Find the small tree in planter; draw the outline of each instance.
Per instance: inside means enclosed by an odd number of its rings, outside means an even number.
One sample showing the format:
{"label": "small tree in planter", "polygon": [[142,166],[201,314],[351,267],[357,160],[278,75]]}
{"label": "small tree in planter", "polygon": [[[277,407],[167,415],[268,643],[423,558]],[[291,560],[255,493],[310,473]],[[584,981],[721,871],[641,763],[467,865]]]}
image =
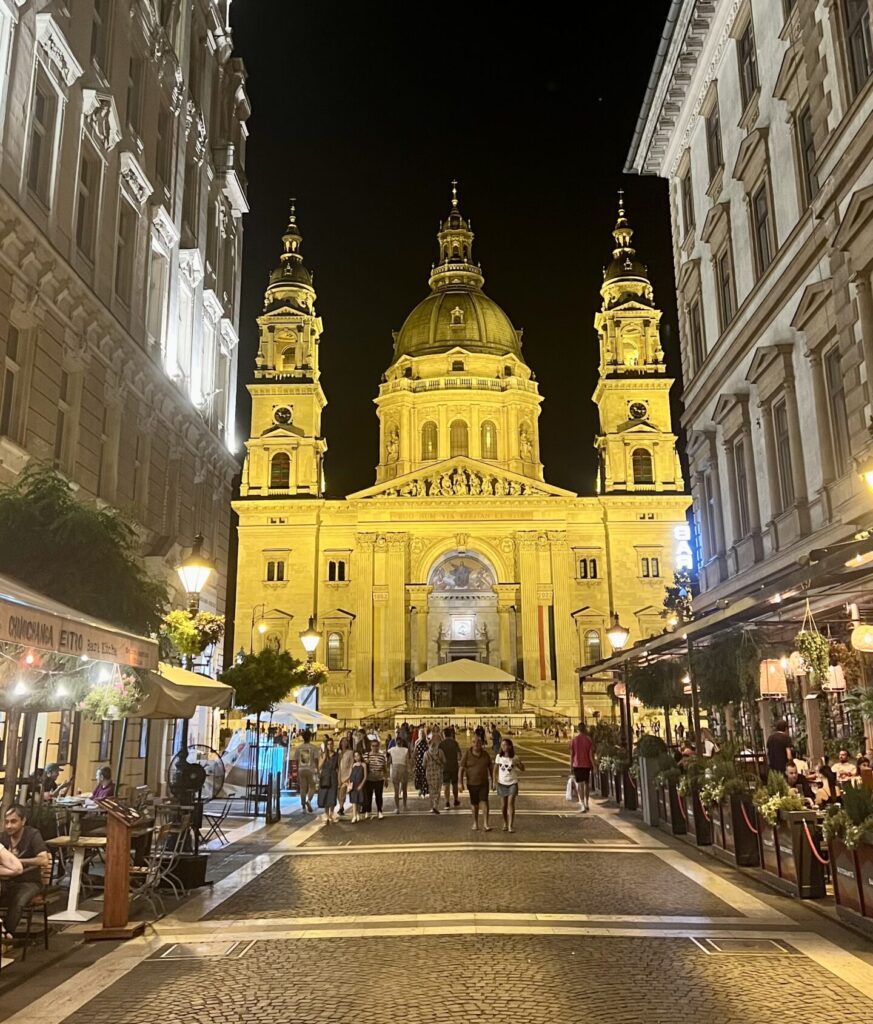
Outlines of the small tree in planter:
{"label": "small tree in planter", "polygon": [[873,918],[873,889],[868,882],[873,864],[873,793],[864,786],[857,787],[850,786],[844,791],[842,807],[831,806],[822,826],[823,837],[828,846],[835,900],[839,907]]}
{"label": "small tree in planter", "polygon": [[677,791],[683,803],[681,808],[685,813],[688,830],[694,837],[697,845],[711,845],[712,841],[711,819],[706,809],[701,803],[700,788],[705,779],[705,773],[710,760],[695,754],[680,761],[682,776],[677,786]]}
{"label": "small tree in planter", "polygon": [[770,771],[766,788],[759,788],[754,798],[758,813],[761,860],[764,870],[781,881],[779,887],[802,898],[816,898],[824,895],[824,877],[810,822],[814,829],[815,811],[806,808],[801,797],[790,791],[786,779],[781,774]]}
{"label": "small tree in planter", "polygon": [[738,866],[756,866],[759,862],[759,852],[752,819],[754,814],[748,777],[737,771],[735,744],[725,744],[706,767],[700,789],[701,804],[708,808],[712,822],[714,844],[732,857]]}

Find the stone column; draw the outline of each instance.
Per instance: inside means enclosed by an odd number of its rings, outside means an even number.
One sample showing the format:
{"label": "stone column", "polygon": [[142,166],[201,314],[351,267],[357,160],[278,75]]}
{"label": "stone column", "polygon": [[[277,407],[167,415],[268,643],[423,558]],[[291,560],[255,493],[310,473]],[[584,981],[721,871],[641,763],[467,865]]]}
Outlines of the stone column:
{"label": "stone column", "polygon": [[357,565],[356,569],[358,602],[355,626],[356,638],[355,671],[355,701],[375,705],[375,695],[373,687],[373,606],[374,534],[358,534],[356,538],[356,549]]}
{"label": "stone column", "polygon": [[515,652],[513,647],[514,637],[511,611],[517,602],[517,589],[515,584],[495,584],[493,588],[497,596],[497,606],[499,621],[499,639],[500,669],[516,676]]}
{"label": "stone column", "polygon": [[795,501],[800,504],[804,504],[807,499],[807,490],[803,442],[797,401],[795,381],[791,378],[784,381],[784,391],[788,422],[791,454],[791,464],[795,496]]}
{"label": "stone column", "polygon": [[558,702],[572,708],[571,714],[578,708],[578,682],[572,613],[573,609],[571,587],[574,576],[572,553],[568,545],[566,533],[561,530],[548,533],[549,539],[555,625],[555,660],[557,668],[557,688]]}
{"label": "stone column", "polygon": [[722,444],[728,470],[728,495],[731,515],[733,544],[737,544],[743,539],[740,521],[738,489],[734,453],[734,442],[725,440]]}
{"label": "stone column", "polygon": [[750,528],[753,533],[760,533],[761,527],[761,518],[756,469],[751,428],[749,406],[748,399],[742,402],[742,434],[744,450],[744,458],[748,496]]}
{"label": "stone column", "polygon": [[417,675],[427,669],[428,637],[428,596],[433,588],[426,585],[409,585],[406,590],[411,605],[410,610],[410,636],[412,647],[411,667],[413,676]]}
{"label": "stone column", "polygon": [[833,438],[827,400],[827,393],[821,351],[817,349],[806,352],[811,368],[813,390],[814,412],[818,429],[820,460],[823,486],[832,482],[836,477],[833,454]]}
{"label": "stone column", "polygon": [[536,532],[524,531],[517,534],[521,603],[521,618],[523,669],[523,677],[527,683],[535,687],[537,695],[536,702],[540,699],[538,620],[537,579],[538,573]]}
{"label": "stone column", "polygon": [[406,634],[404,617],[405,607],[406,563],[407,536],[404,532],[387,534],[387,562],[386,573],[387,595],[385,643],[383,658],[383,687],[382,696],[387,707],[403,700],[402,691],[396,688],[405,683],[406,645]]}
{"label": "stone column", "polygon": [[765,445],[766,459],[766,475],[768,483],[770,510],[770,520],[775,519],[781,509],[781,497],[772,413],[770,401],[759,405]]}
{"label": "stone column", "polygon": [[873,392],[873,348],[873,295],[871,295],[871,287],[869,274],[864,271],[853,276],[856,291],[862,344],[867,371],[868,402]]}

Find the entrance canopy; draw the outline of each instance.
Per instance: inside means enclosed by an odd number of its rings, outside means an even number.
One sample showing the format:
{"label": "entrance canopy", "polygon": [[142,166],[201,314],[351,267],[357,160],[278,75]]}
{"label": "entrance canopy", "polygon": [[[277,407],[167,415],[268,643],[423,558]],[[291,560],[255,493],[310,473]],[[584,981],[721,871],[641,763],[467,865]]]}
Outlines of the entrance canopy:
{"label": "entrance canopy", "polygon": [[165,663],[160,663],[158,671],[148,673],[142,684],[145,697],[138,715],[150,719],[187,719],[194,715],[197,707],[218,708],[231,708],[235,694],[233,688],[211,678]]}
{"label": "entrance canopy", "polygon": [[509,684],[517,682],[516,677],[509,673],[489,664],[468,659],[460,659],[436,666],[421,673],[415,677],[415,682],[425,684],[463,682]]}
{"label": "entrance canopy", "polygon": [[0,642],[18,644],[42,651],[145,669],[155,669],[158,664],[158,645],[156,641],[133,634],[55,601],[7,576],[0,576]]}

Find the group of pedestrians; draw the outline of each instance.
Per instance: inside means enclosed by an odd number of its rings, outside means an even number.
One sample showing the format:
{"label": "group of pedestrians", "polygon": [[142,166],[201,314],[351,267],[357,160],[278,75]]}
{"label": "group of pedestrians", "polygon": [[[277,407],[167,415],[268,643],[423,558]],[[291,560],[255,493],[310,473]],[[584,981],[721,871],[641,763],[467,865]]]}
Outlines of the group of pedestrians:
{"label": "group of pedestrians", "polygon": [[460,791],[467,785],[475,830],[490,831],[489,794],[493,786],[502,801],[503,831],[513,832],[519,779],[525,767],[511,739],[502,737],[496,726],[491,726],[491,751],[486,746],[486,730],[481,725],[470,736],[470,746],[462,752],[453,727],[419,726],[413,729],[406,723],[398,727],[383,751],[379,735],[359,729],[342,735],[337,742],[330,736],[318,745],[306,730],[293,754],[298,764],[298,781],[303,811],[312,813],[314,799],[330,825],[345,817],[347,800],[352,824],[370,818],[383,819],[386,786],[392,786],[396,815],[408,809],[409,772],[420,798],[429,798],[431,814],[440,815],[442,802],[446,811],[460,806]]}

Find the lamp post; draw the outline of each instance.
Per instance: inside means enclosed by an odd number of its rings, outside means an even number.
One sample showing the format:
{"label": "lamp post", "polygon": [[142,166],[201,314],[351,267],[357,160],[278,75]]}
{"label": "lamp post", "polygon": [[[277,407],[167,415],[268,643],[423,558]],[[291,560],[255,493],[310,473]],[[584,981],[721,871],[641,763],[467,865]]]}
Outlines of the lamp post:
{"label": "lamp post", "polygon": [[870,490],[873,491],[873,454],[867,456],[864,460],[858,467],[858,472],[860,477]]}
{"label": "lamp post", "polygon": [[190,555],[175,568],[188,598],[189,611],[194,614],[199,610],[200,596],[202,591],[215,569],[214,564],[202,555],[201,548],[204,541],[202,534],[197,534],[194,539],[194,544]]}
{"label": "lamp post", "polygon": [[322,638],[322,634],[315,628],[315,620],[313,615],[310,615],[307,629],[300,632],[299,637],[304,648],[307,653],[307,659],[310,663],[314,660],[315,652]]}
{"label": "lamp post", "polygon": [[[629,638],[629,630],[620,623],[618,614],[614,612],[612,624],[605,633],[614,653],[620,653],[625,647]],[[623,703],[624,711],[623,715],[625,738],[629,758],[632,751],[632,736],[630,695],[627,680],[626,665],[622,664],[621,672],[624,689]]]}

